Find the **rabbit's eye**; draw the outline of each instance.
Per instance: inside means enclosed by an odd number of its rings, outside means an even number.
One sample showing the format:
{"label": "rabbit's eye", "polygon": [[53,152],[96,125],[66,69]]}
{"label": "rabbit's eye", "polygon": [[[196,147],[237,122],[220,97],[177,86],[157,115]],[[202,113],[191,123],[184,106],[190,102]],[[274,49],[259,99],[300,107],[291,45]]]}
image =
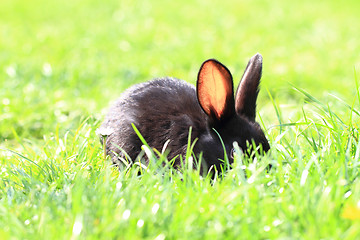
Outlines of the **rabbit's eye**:
{"label": "rabbit's eye", "polygon": [[233,160],[235,156],[234,157],[235,153],[235,148],[232,148],[231,151],[230,155]]}

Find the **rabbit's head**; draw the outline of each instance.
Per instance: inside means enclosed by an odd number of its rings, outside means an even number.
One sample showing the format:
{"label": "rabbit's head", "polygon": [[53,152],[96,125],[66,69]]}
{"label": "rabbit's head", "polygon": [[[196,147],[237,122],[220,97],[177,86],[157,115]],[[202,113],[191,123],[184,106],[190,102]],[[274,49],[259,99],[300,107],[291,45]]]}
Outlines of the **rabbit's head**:
{"label": "rabbit's head", "polygon": [[[197,97],[200,105],[207,116],[208,126],[210,130],[207,135],[200,136],[195,147],[195,151],[202,152],[208,166],[215,165],[219,165],[219,159],[224,159],[224,147],[231,162],[233,147],[233,143],[236,141],[243,152],[247,152],[247,147],[255,143],[263,152],[267,152],[270,148],[269,144],[259,124],[255,121],[256,111],[256,103],[262,71],[262,55],[256,54],[249,61],[237,90],[234,99],[234,91],[232,75],[226,67],[216,60],[210,59],[204,62],[199,70],[197,82]],[[218,135],[219,134],[224,144],[223,146]]]}

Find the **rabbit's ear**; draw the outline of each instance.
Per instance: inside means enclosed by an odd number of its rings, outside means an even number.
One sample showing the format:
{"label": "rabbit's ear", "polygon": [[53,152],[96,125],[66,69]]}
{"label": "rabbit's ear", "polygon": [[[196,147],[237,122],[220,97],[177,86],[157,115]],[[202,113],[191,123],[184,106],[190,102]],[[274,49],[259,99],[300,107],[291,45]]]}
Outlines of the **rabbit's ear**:
{"label": "rabbit's ear", "polygon": [[259,85],[261,77],[262,71],[262,56],[258,53],[252,57],[249,61],[237,90],[235,100],[235,108],[237,114],[246,116],[250,120],[255,121],[256,111],[256,102],[259,90]]}
{"label": "rabbit's ear", "polygon": [[216,60],[210,59],[203,63],[200,69],[198,74],[197,87],[197,94],[198,100],[201,106],[207,115],[213,120],[217,121],[221,121],[230,117],[235,114],[234,100],[233,93],[233,84],[232,77],[230,71],[226,67]]}

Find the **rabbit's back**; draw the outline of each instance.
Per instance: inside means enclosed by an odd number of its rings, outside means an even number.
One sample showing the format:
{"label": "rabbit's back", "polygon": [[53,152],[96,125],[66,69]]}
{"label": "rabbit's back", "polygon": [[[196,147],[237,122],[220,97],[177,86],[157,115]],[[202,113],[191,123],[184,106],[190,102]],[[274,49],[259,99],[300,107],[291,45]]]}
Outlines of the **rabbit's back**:
{"label": "rabbit's back", "polygon": [[99,130],[100,134],[107,135],[106,142],[106,153],[111,155],[114,162],[116,163],[118,154],[122,156],[119,148],[123,149],[130,157],[133,161],[140,152],[142,144],[132,127],[130,123],[134,123],[142,135],[150,146],[161,151],[166,141],[169,141],[168,146],[170,159],[179,154],[184,154],[187,146],[189,126],[192,126],[192,140],[201,134],[201,132],[207,131],[206,120],[207,116],[202,110],[197,100],[196,91],[194,87],[184,81],[173,78],[161,78],[136,85],[126,90],[110,109],[108,114]]}

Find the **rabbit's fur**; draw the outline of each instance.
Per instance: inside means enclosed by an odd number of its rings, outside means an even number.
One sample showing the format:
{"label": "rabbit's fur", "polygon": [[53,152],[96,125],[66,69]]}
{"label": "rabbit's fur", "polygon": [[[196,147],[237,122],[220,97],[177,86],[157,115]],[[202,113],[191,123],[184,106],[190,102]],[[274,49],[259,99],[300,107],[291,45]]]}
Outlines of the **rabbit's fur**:
{"label": "rabbit's fur", "polygon": [[[180,155],[185,155],[187,147],[189,128],[192,127],[191,141],[196,140],[194,152],[197,156],[202,152],[203,166],[207,169],[214,165],[218,170],[222,163],[220,159],[224,159],[223,145],[214,129],[218,132],[225,146],[227,156],[231,156],[234,140],[245,151],[248,143],[254,141],[256,145],[262,145],[262,149],[266,152],[270,148],[267,140],[259,125],[255,120],[257,97],[262,68],[262,58],[260,54],[256,54],[250,60],[237,91],[235,99],[234,98],[232,77],[228,69],[216,60],[211,59],[204,62],[200,69],[197,84],[197,88],[179,79],[166,77],[135,85],[124,92],[111,108],[98,132],[106,139],[106,154],[110,155],[115,164],[120,164],[119,157],[125,156],[121,150],[126,152],[131,159],[135,160],[141,150],[142,143],[131,125],[133,123],[145,139],[149,146],[161,150],[168,140],[168,160]],[[174,165],[180,166],[180,157],[176,157]]]}

